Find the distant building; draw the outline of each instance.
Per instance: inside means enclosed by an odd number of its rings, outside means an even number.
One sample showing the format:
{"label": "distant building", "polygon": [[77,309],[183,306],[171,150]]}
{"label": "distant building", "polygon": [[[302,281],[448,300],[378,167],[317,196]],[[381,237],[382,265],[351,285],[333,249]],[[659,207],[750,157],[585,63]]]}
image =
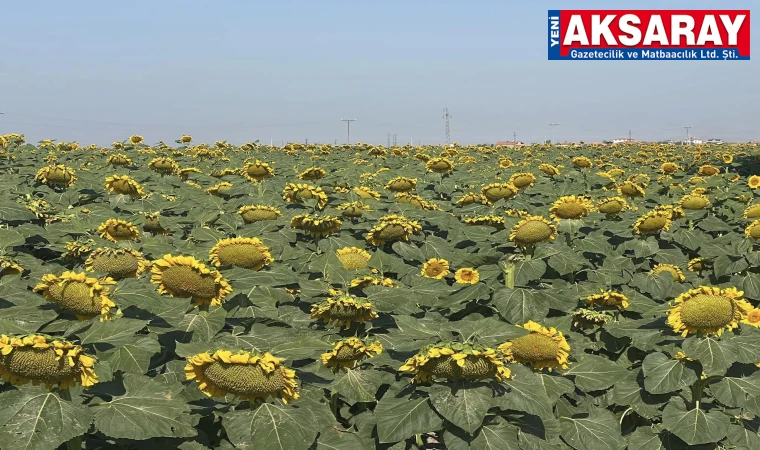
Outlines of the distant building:
{"label": "distant building", "polygon": [[500,141],[495,144],[496,146],[507,147],[514,147],[524,145],[524,143],[520,141]]}
{"label": "distant building", "polygon": [[697,145],[705,143],[703,139],[698,138],[694,137],[691,137],[682,141],[681,140],[681,144],[686,145]]}
{"label": "distant building", "polygon": [[634,139],[630,138],[616,138],[611,141],[614,144],[619,144],[634,143],[638,142]]}
{"label": "distant building", "polygon": [[720,139],[717,139],[713,138],[705,141],[706,144],[718,144],[716,145],[724,144],[724,141]]}

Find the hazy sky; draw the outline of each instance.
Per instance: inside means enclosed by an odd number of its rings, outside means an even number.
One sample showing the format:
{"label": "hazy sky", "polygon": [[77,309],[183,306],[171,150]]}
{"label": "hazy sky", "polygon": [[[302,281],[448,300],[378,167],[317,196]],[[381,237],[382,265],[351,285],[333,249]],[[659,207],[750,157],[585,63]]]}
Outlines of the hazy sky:
{"label": "hazy sky", "polygon": [[[760,91],[758,83],[760,53],[750,61],[547,61],[547,9],[662,8],[663,1],[571,1],[386,0],[377,2],[333,0],[220,1],[164,0],[117,2],[79,1],[3,1],[0,111],[0,133],[20,132],[33,142],[46,138],[106,145],[135,133],[144,135],[148,143],[171,142],[185,132],[193,135],[196,141],[279,141],[345,142],[347,128],[340,118],[357,118],[351,127],[351,140],[385,144],[387,133],[396,134],[399,142],[444,143],[443,107],[450,108],[452,141],[475,143],[510,139],[515,131],[519,140],[536,141],[552,135],[546,122],[557,122],[556,139],[590,141],[625,136],[631,128],[635,139],[679,138],[685,135],[682,125],[692,125],[692,135],[737,140],[760,139]],[[757,1],[689,1],[666,1],[668,9],[750,9]],[[752,30],[752,47],[759,53],[758,33]]]}

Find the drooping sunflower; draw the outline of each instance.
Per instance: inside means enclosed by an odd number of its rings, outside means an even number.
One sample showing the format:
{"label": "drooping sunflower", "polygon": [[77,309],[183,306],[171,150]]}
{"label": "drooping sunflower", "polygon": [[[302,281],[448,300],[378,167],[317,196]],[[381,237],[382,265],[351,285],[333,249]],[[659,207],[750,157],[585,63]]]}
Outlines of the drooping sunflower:
{"label": "drooping sunflower", "polygon": [[151,272],[151,283],[158,285],[157,292],[161,294],[168,294],[172,297],[181,298],[191,298],[195,305],[205,305],[220,306],[224,297],[232,291],[231,287],[219,272],[210,269],[192,256],[175,256],[167,254],[152,263]]}
{"label": "drooping sunflower", "polygon": [[74,170],[61,164],[59,165],[53,165],[44,167],[38,170],[35,176],[35,180],[52,187],[55,186],[63,186],[70,187],[74,185],[77,179]]}
{"label": "drooping sunflower", "polygon": [[340,327],[348,328],[354,323],[360,324],[369,321],[373,320],[379,317],[372,303],[358,298],[349,294],[342,294],[311,306],[310,317],[313,319],[318,319],[329,325]]}
{"label": "drooping sunflower", "polygon": [[93,278],[88,278],[85,272],[80,273],[67,271],[61,275],[49,274],[44,275],[39,283],[34,287],[34,291],[42,294],[49,301],[55,303],[63,309],[73,312],[81,321],[101,315],[101,321],[110,318],[110,309],[117,305],[109,299],[110,289],[107,285],[116,283],[110,278],[100,280]]}
{"label": "drooping sunflower", "polygon": [[438,279],[442,279],[450,273],[450,265],[448,261],[444,259],[438,258],[431,258],[426,261],[423,265],[421,272],[421,276],[425,278]]}
{"label": "drooping sunflower", "polygon": [[530,187],[534,185],[536,181],[535,175],[529,172],[522,172],[520,173],[516,173],[511,176],[508,181],[510,183],[519,189],[524,189]]}
{"label": "drooping sunflower", "polygon": [[667,312],[668,316],[667,323],[677,333],[684,337],[690,334],[699,334],[703,335],[714,334],[721,336],[724,331],[729,331],[738,327],[739,322],[746,319],[749,313],[753,308],[751,304],[742,298],[743,292],[733,288],[721,289],[717,287],[701,286],[683,293],[676,299]]}
{"label": "drooping sunflower", "polygon": [[91,253],[85,262],[85,269],[89,272],[96,272],[103,273],[107,276],[116,280],[139,277],[146,269],[149,264],[140,252],[126,248],[98,248]]}
{"label": "drooping sunflower", "polygon": [[97,231],[102,238],[115,242],[126,240],[136,240],[140,238],[140,233],[137,227],[130,222],[119,219],[109,219],[98,227]]}
{"label": "drooping sunflower", "polygon": [[67,242],[65,248],[66,252],[63,254],[63,258],[69,260],[74,259],[78,259],[90,252],[92,250],[91,248],[92,240],[86,241],[73,241]]}
{"label": "drooping sunflower", "polygon": [[454,169],[454,163],[450,160],[446,158],[432,158],[426,162],[426,169],[430,172],[442,174],[446,174],[451,173]]}
{"label": "drooping sunflower", "polygon": [[238,214],[242,217],[245,223],[249,224],[261,221],[275,220],[283,215],[280,210],[274,207],[263,205],[247,205],[242,207],[238,210]]}
{"label": "drooping sunflower", "polygon": [[644,197],[646,194],[646,192],[642,186],[636,183],[629,180],[627,180],[618,186],[618,191],[619,195],[629,198],[633,198]]}
{"label": "drooping sunflower", "polygon": [[743,215],[744,219],[756,219],[760,218],[760,203],[752,205],[751,205],[745,208]]}
{"label": "drooping sunflower", "polygon": [[465,194],[456,201],[456,205],[460,207],[465,206],[472,204],[483,204],[487,203],[487,199],[483,195],[479,193],[474,193],[470,192]]}
{"label": "drooping sunflower", "polygon": [[337,217],[329,215],[323,215],[319,216],[308,214],[295,215],[291,220],[291,227],[303,230],[313,237],[320,238],[339,232],[342,226],[342,221]]}
{"label": "drooping sunflower", "polygon": [[112,154],[108,159],[106,163],[116,167],[121,166],[128,166],[132,165],[132,160],[127,156],[123,154]]}
{"label": "drooping sunflower", "polygon": [[602,213],[606,214],[608,216],[615,216],[629,209],[627,201],[622,197],[617,197],[617,196],[600,200],[597,204],[597,210]]}
{"label": "drooping sunflower", "polygon": [[269,164],[257,160],[257,161],[247,163],[242,169],[241,173],[243,176],[251,181],[258,182],[263,180],[269,178],[273,177],[275,173],[273,168]]}
{"label": "drooping sunflower", "polygon": [[317,180],[324,178],[328,174],[324,169],[317,167],[310,167],[305,170],[298,175],[299,179],[308,181]]}
{"label": "drooping sunflower", "polygon": [[677,266],[672,264],[662,263],[658,264],[651,269],[649,273],[651,275],[655,275],[660,273],[667,272],[671,275],[674,282],[680,283],[686,280],[682,270]]}
{"label": "drooping sunflower", "polygon": [[184,135],[180,137],[179,141],[183,144],[187,144],[191,142],[192,142],[193,139],[192,136],[188,135]]}
{"label": "drooping sunflower", "polygon": [[539,243],[553,240],[557,235],[557,229],[555,225],[540,216],[529,216],[520,221],[511,229],[509,239],[519,247],[529,248]]}
{"label": "drooping sunflower", "polygon": [[468,285],[478,283],[480,279],[480,275],[478,271],[473,268],[460,268],[455,272],[454,276],[456,283]]}
{"label": "drooping sunflower", "polygon": [[188,167],[186,168],[181,168],[177,173],[177,174],[182,181],[187,181],[191,173],[202,173],[202,172],[199,168],[193,167]]}
{"label": "drooping sunflower", "polygon": [[171,174],[176,172],[179,170],[179,166],[177,162],[171,158],[165,157],[161,157],[153,159],[149,162],[148,167],[153,170],[161,174]]}
{"label": "drooping sunflower", "polygon": [[471,226],[490,226],[500,230],[505,228],[505,219],[500,216],[491,215],[482,216],[470,217],[465,218],[464,223]]}
{"label": "drooping sunflower", "polygon": [[558,166],[546,163],[538,165],[538,169],[546,175],[550,176],[554,176],[559,175],[560,171],[560,169]]}
{"label": "drooping sunflower", "polygon": [[385,185],[385,189],[389,190],[393,192],[408,192],[416,189],[417,183],[417,179],[399,176],[392,179]]}
{"label": "drooping sunflower", "polygon": [[671,175],[678,171],[679,169],[678,165],[672,162],[665,162],[660,165],[660,170],[663,174],[670,175]]}
{"label": "drooping sunflower", "polygon": [[577,156],[572,159],[571,162],[574,167],[583,169],[587,168],[591,168],[593,165],[592,161],[588,158],[584,156]]}
{"label": "drooping sunflower", "polygon": [[379,200],[381,196],[379,193],[365,186],[355,187],[353,190],[360,198],[365,199],[370,199]]}
{"label": "drooping sunflower", "polygon": [[343,217],[353,218],[357,218],[362,217],[364,211],[371,211],[371,207],[365,203],[358,201],[353,202],[349,202],[339,205],[336,209],[340,211]]}
{"label": "drooping sunflower", "polygon": [[559,222],[564,219],[581,219],[589,214],[593,209],[593,204],[587,199],[583,197],[579,197],[572,195],[574,196],[564,196],[555,201],[550,209],[550,215],[554,220]]}
{"label": "drooping sunflower", "polygon": [[635,223],[633,227],[633,233],[641,235],[653,235],[658,234],[662,231],[666,231],[670,229],[672,223],[671,216],[668,212],[653,210],[646,213],[639,218]]}
{"label": "drooping sunflower", "polygon": [[340,261],[344,268],[351,270],[358,270],[368,268],[368,263],[371,258],[371,254],[364,250],[356,247],[344,247],[337,250],[336,254],[339,261]]}
{"label": "drooping sunflower", "polygon": [[380,222],[369,231],[366,240],[373,245],[377,246],[381,246],[387,242],[404,241],[409,240],[410,236],[421,231],[422,228],[417,221],[412,221],[400,216],[387,216],[380,219]]}
{"label": "drooping sunflower", "polygon": [[400,373],[413,375],[413,382],[430,383],[437,379],[474,381],[492,379],[503,381],[511,377],[511,373],[494,349],[480,346],[458,343],[440,343],[424,347],[414,356],[410,358],[399,369]]}
{"label": "drooping sunflower", "polygon": [[232,168],[223,168],[225,169],[212,171],[209,175],[216,178],[221,178],[225,176],[237,174],[237,170]]}
{"label": "drooping sunflower", "polygon": [[523,219],[531,216],[531,215],[528,211],[510,208],[509,208],[504,211],[507,216],[519,218]]}
{"label": "drooping sunflower", "polygon": [[587,296],[585,300],[590,305],[599,305],[605,307],[617,308],[621,310],[627,309],[630,304],[629,300],[625,294],[612,291],[605,291],[603,289],[600,293]]}
{"label": "drooping sunflower", "polygon": [[82,347],[66,340],[48,337],[41,335],[33,334],[24,336],[16,336],[0,335],[0,377],[7,382],[17,386],[29,383],[36,385],[42,384],[49,388],[57,386],[61,391],[80,384],[84,387],[94,386],[99,380],[94,370],[96,358],[84,353]]}
{"label": "drooping sunflower", "polygon": [[200,390],[210,397],[224,397],[230,394],[253,403],[265,401],[269,398],[279,398],[286,404],[299,398],[298,383],[294,370],[289,369],[282,365],[282,359],[275,357],[268,352],[262,354],[244,351],[233,352],[229,350],[218,350],[213,353],[205,352],[188,357],[185,369],[186,379],[196,381]]}
{"label": "drooping sunflower", "polygon": [[377,275],[368,275],[355,278],[350,281],[350,287],[361,290],[370,286],[381,286],[390,288],[394,287],[394,281],[390,278]]}
{"label": "drooping sunflower", "polygon": [[349,337],[334,344],[332,351],[320,354],[323,365],[336,371],[342,368],[354,368],[357,363],[382,353],[383,347],[379,341],[375,341],[369,344],[356,337]]}
{"label": "drooping sunflower", "polygon": [[708,177],[717,175],[720,173],[720,169],[717,167],[708,164],[708,165],[701,165],[698,171],[698,174],[702,176],[708,176]]}
{"label": "drooping sunflower", "polygon": [[513,198],[518,194],[519,190],[517,187],[510,183],[492,183],[485,186],[481,189],[481,193],[488,203],[492,204],[502,199],[507,200]]}
{"label": "drooping sunflower", "polygon": [[588,329],[603,325],[608,322],[614,319],[614,317],[609,310],[605,310],[597,311],[592,309],[582,308],[578,308],[574,313],[572,317],[573,325],[580,328]]}
{"label": "drooping sunflower", "polygon": [[210,250],[209,255],[210,261],[215,267],[226,266],[230,266],[239,267],[256,271],[273,262],[273,259],[269,249],[259,238],[245,238],[238,237],[223,239],[217,242],[215,246]]}
{"label": "drooping sunflower", "polygon": [[233,184],[228,182],[221,182],[205,190],[206,193],[212,195],[223,198],[226,198],[230,196]]}
{"label": "drooping sunflower", "polygon": [[141,185],[134,179],[127,175],[115,175],[106,177],[105,186],[110,193],[114,194],[127,195],[133,198],[138,198],[143,197],[145,193]]}
{"label": "drooping sunflower", "polygon": [[0,257],[0,276],[4,275],[17,274],[22,274],[24,270],[21,266],[14,262],[5,259]]}
{"label": "drooping sunflower", "polygon": [[706,269],[710,261],[709,259],[705,258],[698,257],[690,260],[687,265],[687,270],[694,272],[700,272]]}
{"label": "drooping sunflower", "polygon": [[677,220],[685,217],[685,212],[680,205],[657,205],[653,211],[660,212],[665,214],[672,220]]}
{"label": "drooping sunflower", "polygon": [[760,240],[760,219],[754,221],[749,225],[745,229],[745,233],[746,237],[755,240]]}
{"label": "drooping sunflower", "polygon": [[682,197],[678,203],[683,209],[690,210],[700,210],[708,207],[712,204],[706,195],[693,193],[692,194],[688,194]]}
{"label": "drooping sunflower", "polygon": [[322,189],[321,187],[297,183],[288,183],[283,191],[283,199],[290,203],[301,203],[306,199],[313,199],[317,201],[317,207],[321,209],[325,207],[328,201],[328,197]]}
{"label": "drooping sunflower", "polygon": [[748,186],[752,189],[757,189],[760,185],[760,176],[756,175],[753,175],[748,178]]}
{"label": "drooping sunflower", "polygon": [[129,142],[133,145],[137,145],[143,143],[144,139],[143,136],[137,135],[133,135],[128,138]]}
{"label": "drooping sunflower", "polygon": [[507,361],[532,365],[534,369],[541,370],[546,368],[550,371],[554,369],[567,369],[570,347],[562,333],[554,328],[546,328],[535,322],[529,321],[521,326],[530,333],[499,345],[498,349],[504,356]]}

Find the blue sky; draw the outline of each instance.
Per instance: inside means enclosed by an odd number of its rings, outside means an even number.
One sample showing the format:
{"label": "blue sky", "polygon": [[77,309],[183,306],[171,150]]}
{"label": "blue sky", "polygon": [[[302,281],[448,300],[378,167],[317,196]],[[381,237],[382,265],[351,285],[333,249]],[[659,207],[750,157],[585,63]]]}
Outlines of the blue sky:
{"label": "blue sky", "polygon": [[[684,125],[692,125],[692,135],[737,140],[760,139],[760,96],[757,59],[749,61],[546,61],[547,9],[633,8],[750,9],[751,1],[615,1],[533,1],[529,2],[438,0],[364,2],[339,0],[307,1],[149,1],[111,2],[77,1],[6,2],[3,6],[3,50],[0,65],[1,110],[0,133],[21,132],[32,142],[43,138],[103,144],[141,133],[149,143],[173,140],[187,132],[198,142],[293,141],[344,142],[346,127],[340,118],[353,118],[350,140],[385,144],[387,133],[396,134],[399,143],[439,143],[445,140],[442,108],[450,109],[452,139],[466,144],[511,139],[514,131],[519,140],[538,141],[551,134],[547,122],[557,122],[556,139],[593,141],[627,135],[629,128],[637,139],[682,138]],[[753,32],[752,46],[758,50],[757,33]]]}

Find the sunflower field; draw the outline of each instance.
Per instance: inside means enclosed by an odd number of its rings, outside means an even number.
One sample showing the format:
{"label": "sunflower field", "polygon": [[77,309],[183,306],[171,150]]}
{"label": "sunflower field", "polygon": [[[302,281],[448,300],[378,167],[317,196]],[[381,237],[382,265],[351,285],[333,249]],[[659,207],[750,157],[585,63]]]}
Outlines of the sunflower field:
{"label": "sunflower field", "polygon": [[760,152],[752,145],[680,146],[654,144],[556,147],[545,145],[504,148],[489,146],[403,147],[319,145],[195,144],[190,136],[150,146],[137,134],[106,148],[46,140],[33,145],[16,133],[0,136],[0,448],[4,450],[101,449],[258,449],[297,450],[426,449],[475,450],[760,449],[760,218]]}

